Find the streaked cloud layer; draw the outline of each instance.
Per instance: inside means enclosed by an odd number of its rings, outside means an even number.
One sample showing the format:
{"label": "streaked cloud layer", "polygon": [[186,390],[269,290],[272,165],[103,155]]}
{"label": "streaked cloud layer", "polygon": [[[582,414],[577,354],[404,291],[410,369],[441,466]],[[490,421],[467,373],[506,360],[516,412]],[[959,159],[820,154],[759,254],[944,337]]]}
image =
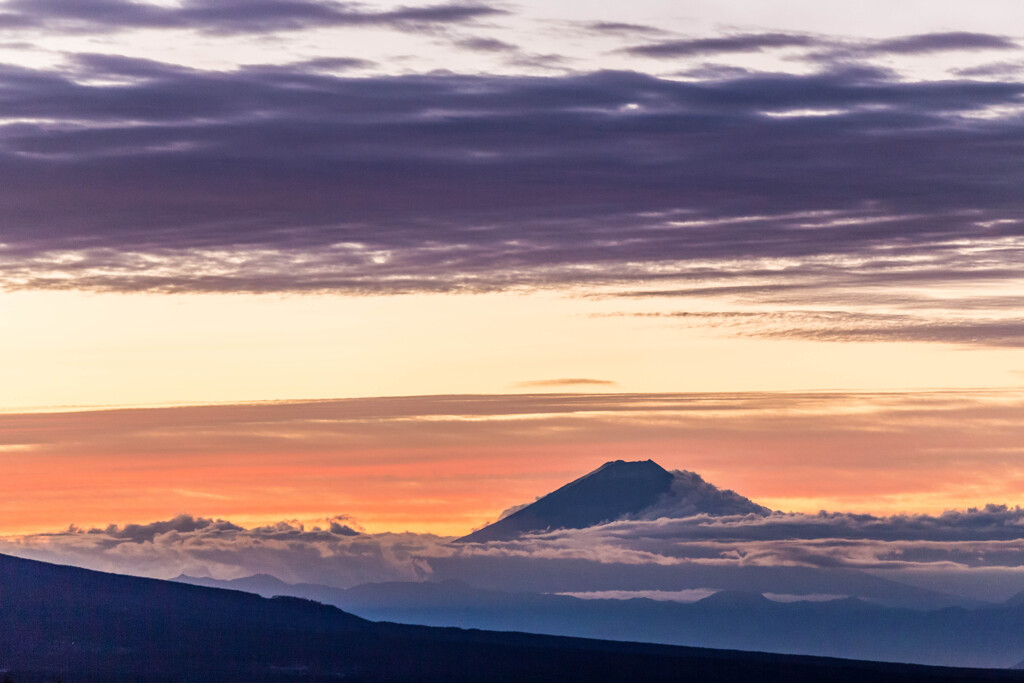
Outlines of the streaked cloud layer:
{"label": "streaked cloud layer", "polygon": [[875,67],[836,66],[805,75],[765,73],[692,81],[613,71],[553,77],[422,75],[348,78],[312,70],[305,63],[214,72],[106,55],[79,55],[57,70],[4,67],[2,149],[3,163],[4,283],[7,288],[65,287],[123,291],[335,291],[348,293],[501,288],[512,285],[661,280],[717,271],[744,274],[762,260],[829,260],[832,272],[883,264],[904,274],[936,271],[957,282],[971,275],[1016,280],[1013,266],[1021,259],[1019,200],[1020,83],[961,80],[910,83]]}
{"label": "streaked cloud layer", "polygon": [[[648,43],[628,49],[674,57],[806,46],[810,71],[696,70],[684,76],[629,70],[568,71],[554,75],[426,73],[377,74],[368,60],[340,56],[215,70],[107,54],[68,54],[52,67],[0,67],[0,179],[6,191],[0,197],[0,285],[7,289],[63,289],[128,293],[328,293],[345,295],[501,291],[514,288],[632,287],[661,297],[670,291],[688,306],[646,312],[701,318],[720,332],[815,341],[925,342],[1019,348],[1023,324],[1010,295],[1020,290],[1022,254],[1020,81],[959,75],[919,80],[870,61],[869,56],[988,50],[1019,53],[1015,40],[992,34],[949,32],[856,41],[802,34],[758,33]],[[421,12],[455,21],[489,12],[484,6],[446,6]],[[712,297],[715,310],[692,302]]]}
{"label": "streaked cloud layer", "polygon": [[[739,277],[771,270],[778,286],[802,267],[817,267],[826,278],[867,271],[945,283],[1020,283],[1014,266],[1020,259],[1020,79],[998,76],[1023,49],[1015,37],[975,30],[905,33],[885,37],[776,30],[684,34],[675,17],[657,31],[642,23],[584,16],[560,23],[591,55],[588,61],[521,48],[538,9],[459,3],[406,6],[315,1],[246,3],[199,0],[168,4],[123,1],[68,3],[8,0],[0,5],[9,38],[38,37],[45,60],[0,67],[0,145],[5,193],[0,199],[2,286],[140,292],[333,292],[345,294],[480,290],[632,281],[649,284],[680,278]],[[135,56],[130,37],[143,30],[200,34],[231,47],[245,34],[287,34],[302,60],[275,52],[269,61],[216,68]],[[453,59],[442,72],[367,53],[366,29],[425,33]],[[320,30],[350,30],[355,54],[329,53],[300,38]],[[983,56],[925,78],[906,71],[921,56]],[[63,34],[113,35],[124,54],[100,53],[60,41]],[[458,69],[464,51],[506,55],[505,67]],[[654,10],[640,3],[637,18]]]}

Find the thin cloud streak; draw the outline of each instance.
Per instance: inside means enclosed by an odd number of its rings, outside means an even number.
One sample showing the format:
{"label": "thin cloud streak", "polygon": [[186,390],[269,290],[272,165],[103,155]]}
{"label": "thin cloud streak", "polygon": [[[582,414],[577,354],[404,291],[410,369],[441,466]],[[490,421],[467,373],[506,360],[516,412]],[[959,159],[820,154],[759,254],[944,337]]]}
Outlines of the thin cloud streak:
{"label": "thin cloud streak", "polygon": [[937,53],[988,50],[1017,50],[1021,45],[1008,37],[982,33],[960,32],[931,33],[868,41],[843,41],[827,37],[796,33],[773,33],[737,34],[713,37],[667,40],[635,45],[623,49],[624,53],[651,58],[674,58],[747,53],[797,48],[816,48],[802,57],[813,61],[846,58],[862,58],[895,55],[917,55]]}
{"label": "thin cloud streak", "polygon": [[[953,320],[940,316],[897,314],[874,314],[848,311],[798,310],[773,310],[768,311],[684,311],[665,313],[640,313],[624,314],[635,317],[669,318],[725,331],[729,334],[777,339],[791,339],[836,342],[929,342],[968,346],[1024,348],[1024,318]],[[1002,304],[1012,306],[1009,302],[997,302]]]}
{"label": "thin cloud streak", "polygon": [[850,51],[855,54],[870,55],[908,55],[929,54],[939,52],[989,50],[1012,50],[1020,47],[1016,41],[1004,36],[980,33],[962,32],[946,32],[906,36],[882,40],[862,45]]}
{"label": "thin cloud streak", "polygon": [[669,58],[714,55],[721,54],[758,52],[769,49],[816,46],[820,43],[820,39],[806,35],[779,33],[758,33],[756,34],[742,34],[718,37],[663,41],[633,46],[622,50],[629,54],[648,57]]}
{"label": "thin cloud streak", "polygon": [[595,386],[607,387],[613,386],[617,383],[609,380],[586,378],[560,378],[556,379],[525,381],[516,384],[517,387],[526,388],[534,387],[538,388],[549,387]]}

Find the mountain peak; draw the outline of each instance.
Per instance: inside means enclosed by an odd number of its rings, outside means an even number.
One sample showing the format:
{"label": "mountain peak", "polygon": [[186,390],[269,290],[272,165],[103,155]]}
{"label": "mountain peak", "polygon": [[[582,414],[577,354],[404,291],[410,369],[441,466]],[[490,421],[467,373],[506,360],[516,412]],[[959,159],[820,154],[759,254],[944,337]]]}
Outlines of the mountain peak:
{"label": "mountain peak", "polygon": [[615,460],[607,463],[510,515],[458,540],[464,542],[483,542],[509,539],[528,532],[537,532],[561,528],[576,529],[597,525],[646,508],[671,489],[673,475],[652,460],[640,461]]}
{"label": "mountain peak", "polygon": [[462,542],[485,542],[511,539],[527,533],[561,529],[580,529],[622,519],[654,519],[660,517],[681,517],[696,514],[765,514],[766,509],[731,491],[719,490],[694,473],[682,471],[669,472],[652,460],[641,461],[611,461],[515,512],[458,540]]}
{"label": "mountain peak", "polygon": [[577,481],[598,475],[609,476],[635,475],[641,473],[663,473],[668,474],[668,471],[663,468],[651,459],[640,461],[627,461],[620,459],[612,461],[608,461],[599,467],[578,480]]}

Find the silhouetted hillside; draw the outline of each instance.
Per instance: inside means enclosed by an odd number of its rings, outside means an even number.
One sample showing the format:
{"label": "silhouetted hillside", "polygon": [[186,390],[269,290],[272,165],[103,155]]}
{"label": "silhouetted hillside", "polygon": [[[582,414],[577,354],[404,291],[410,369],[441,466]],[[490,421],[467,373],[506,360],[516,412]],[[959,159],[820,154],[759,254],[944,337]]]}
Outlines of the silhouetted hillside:
{"label": "silhouetted hillside", "polygon": [[223,582],[183,577],[178,580],[230,587],[260,584],[268,595],[289,594],[317,599],[370,619],[433,626],[451,626],[669,644],[952,666],[1007,667],[1017,662],[1024,651],[1024,609],[1013,605],[991,605],[974,609],[952,608],[925,610],[891,608],[857,599],[780,602],[769,599],[756,592],[721,591],[696,602],[686,603],[643,598],[621,599],[581,599],[569,596],[480,589],[463,581],[371,583],[345,589],[303,584],[293,586],[265,577]]}
{"label": "silhouetted hillside", "polygon": [[66,683],[80,681],[258,681],[274,680],[523,681],[667,680],[678,681],[866,681],[1024,681],[1021,672],[946,669],[683,648],[507,633],[430,628],[368,622],[334,608],[295,598],[266,599],[246,593],[102,573],[0,556],[0,671],[16,683],[60,679]]}

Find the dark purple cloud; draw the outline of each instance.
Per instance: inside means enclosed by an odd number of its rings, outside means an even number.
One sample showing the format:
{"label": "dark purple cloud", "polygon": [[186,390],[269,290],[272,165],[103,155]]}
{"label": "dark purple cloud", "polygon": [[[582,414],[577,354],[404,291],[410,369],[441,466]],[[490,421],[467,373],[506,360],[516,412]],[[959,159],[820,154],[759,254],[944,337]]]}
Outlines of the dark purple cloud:
{"label": "dark purple cloud", "polygon": [[[870,68],[844,68],[808,75],[757,74],[681,82],[628,72],[605,72],[545,78],[440,74],[342,79],[307,63],[213,72],[115,56],[79,56],[60,71],[0,66],[0,188],[0,254],[4,286],[175,291],[393,291],[503,288],[508,285],[680,277],[711,262],[785,258],[809,263],[822,255],[925,262],[953,278],[981,267],[1013,273],[1019,261],[1023,123],[1017,114],[973,116],[999,106],[1012,111],[1021,101],[1024,84],[974,81],[904,82]],[[961,249],[973,242],[1002,244],[979,255]]]}
{"label": "dark purple cloud", "polygon": [[355,3],[326,0],[185,0],[179,7],[126,0],[7,0],[5,13],[0,16],[0,28],[37,28],[52,31],[103,33],[129,29],[190,29],[214,34],[262,33],[332,26],[385,26],[402,30],[418,29],[423,27],[471,22],[479,18],[504,14],[503,10],[476,3],[444,4],[400,7],[392,10],[373,11]]}

